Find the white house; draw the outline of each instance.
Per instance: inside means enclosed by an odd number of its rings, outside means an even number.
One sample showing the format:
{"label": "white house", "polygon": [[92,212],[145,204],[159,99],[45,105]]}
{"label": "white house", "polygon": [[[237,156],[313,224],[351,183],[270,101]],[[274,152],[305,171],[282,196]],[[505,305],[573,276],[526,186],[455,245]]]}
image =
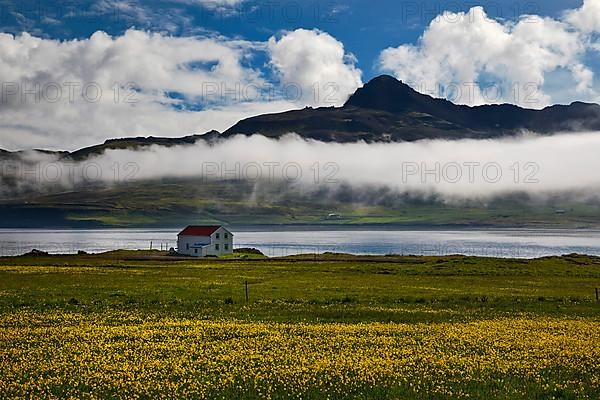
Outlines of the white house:
{"label": "white house", "polygon": [[178,234],[178,253],[186,255],[198,257],[215,256],[219,256],[233,253],[233,234],[228,230],[221,226],[188,226]]}

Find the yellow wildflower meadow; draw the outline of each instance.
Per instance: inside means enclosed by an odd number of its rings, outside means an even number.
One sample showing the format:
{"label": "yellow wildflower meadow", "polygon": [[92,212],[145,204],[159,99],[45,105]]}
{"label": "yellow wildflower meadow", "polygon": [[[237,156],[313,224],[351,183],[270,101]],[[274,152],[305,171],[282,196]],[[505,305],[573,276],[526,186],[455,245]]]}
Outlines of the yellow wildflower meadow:
{"label": "yellow wildflower meadow", "polygon": [[536,396],[594,398],[600,391],[600,323],[587,319],[523,317],[465,322],[425,324],[370,323],[338,324],[273,323],[149,316],[132,312],[79,313],[54,311],[46,313],[22,311],[0,315],[0,398],[186,398],[287,398],[461,398],[532,398]]}

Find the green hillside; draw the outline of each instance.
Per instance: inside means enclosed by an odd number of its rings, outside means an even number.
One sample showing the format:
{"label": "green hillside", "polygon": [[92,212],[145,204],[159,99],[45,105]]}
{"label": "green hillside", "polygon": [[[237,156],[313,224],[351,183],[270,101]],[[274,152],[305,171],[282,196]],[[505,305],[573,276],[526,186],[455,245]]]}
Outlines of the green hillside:
{"label": "green hillside", "polygon": [[326,187],[311,190],[274,184],[255,186],[247,182],[191,180],[163,180],[138,182],[105,187],[92,186],[75,191],[42,195],[32,194],[0,202],[0,219],[3,227],[133,227],[172,226],[190,223],[218,223],[240,225],[333,225],[340,226],[373,225],[387,225],[401,227],[568,227],[600,227],[600,206],[592,203],[575,205],[559,201],[540,203],[516,197],[501,199],[488,204],[447,204],[439,199],[410,198],[383,192],[354,192],[350,189],[333,192]]}

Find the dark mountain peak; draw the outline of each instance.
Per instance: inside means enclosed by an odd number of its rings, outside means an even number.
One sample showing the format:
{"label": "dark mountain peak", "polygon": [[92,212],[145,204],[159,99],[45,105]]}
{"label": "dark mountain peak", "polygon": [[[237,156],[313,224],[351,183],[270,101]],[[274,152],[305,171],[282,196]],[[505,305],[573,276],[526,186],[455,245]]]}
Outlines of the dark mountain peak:
{"label": "dark mountain peak", "polygon": [[388,75],[382,75],[373,79],[355,92],[346,103],[344,107],[355,107],[382,110],[392,112],[413,111],[417,111],[421,109],[423,104],[433,101],[434,99],[426,95],[420,94],[408,85],[397,79]]}
{"label": "dark mountain peak", "polygon": [[540,133],[549,133],[571,131],[600,130],[600,105],[577,102],[570,105],[557,105],[541,110],[526,109],[513,104],[494,104],[479,106],[458,105],[442,98],[436,98],[418,92],[405,83],[389,75],[381,75],[371,80],[355,92],[342,108],[331,108],[305,109],[252,117],[239,122],[224,133],[224,138],[239,134],[249,135],[260,134],[269,137],[279,137],[292,132],[306,138],[325,141],[350,142],[362,140],[367,142],[388,141],[411,141],[425,139],[487,138],[520,134],[524,129]]}
{"label": "dark mountain peak", "polygon": [[387,84],[385,85],[394,84],[400,84],[404,85],[404,83],[396,78],[392,76],[387,74],[383,74],[371,79],[365,86],[371,86],[381,84]]}

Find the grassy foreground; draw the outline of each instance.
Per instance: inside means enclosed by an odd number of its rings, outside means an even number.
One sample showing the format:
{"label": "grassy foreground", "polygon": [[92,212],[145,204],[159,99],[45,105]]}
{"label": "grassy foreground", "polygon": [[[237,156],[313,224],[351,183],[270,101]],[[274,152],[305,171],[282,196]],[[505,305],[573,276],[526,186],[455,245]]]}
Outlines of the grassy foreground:
{"label": "grassy foreground", "polygon": [[0,258],[0,392],[4,398],[218,398],[222,399],[287,398],[335,399],[442,398],[465,397],[487,399],[600,398],[600,305],[595,298],[595,287],[600,286],[600,258],[581,256],[554,257],[535,260],[513,260],[460,257],[358,257],[342,255],[307,256],[278,259],[173,260],[158,253],[118,252],[99,255]]}

